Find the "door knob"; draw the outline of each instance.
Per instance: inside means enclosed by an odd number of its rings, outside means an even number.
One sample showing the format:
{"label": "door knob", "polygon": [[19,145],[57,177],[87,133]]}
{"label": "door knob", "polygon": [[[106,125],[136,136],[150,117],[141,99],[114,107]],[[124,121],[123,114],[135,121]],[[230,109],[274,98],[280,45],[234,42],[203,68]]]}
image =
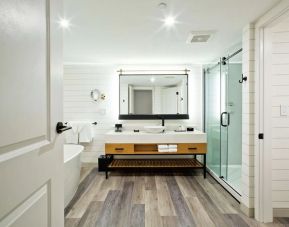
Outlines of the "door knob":
{"label": "door knob", "polygon": [[58,122],[56,126],[56,131],[59,135],[60,134],[65,131],[72,129],[72,127],[69,127],[61,122]]}

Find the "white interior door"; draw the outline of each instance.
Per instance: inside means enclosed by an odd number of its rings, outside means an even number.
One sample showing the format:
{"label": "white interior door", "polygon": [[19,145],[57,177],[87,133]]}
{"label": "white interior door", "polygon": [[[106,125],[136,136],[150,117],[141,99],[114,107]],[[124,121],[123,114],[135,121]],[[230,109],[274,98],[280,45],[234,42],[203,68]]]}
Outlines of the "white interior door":
{"label": "white interior door", "polygon": [[0,132],[0,226],[38,227],[47,226],[63,226],[64,219],[63,208],[63,166],[62,137],[56,135],[55,128],[56,122],[62,120],[62,34],[56,22],[58,18],[62,13],[62,0],[0,0],[0,7]]}
{"label": "white interior door", "polygon": [[256,134],[260,133],[264,133],[264,139],[259,140],[256,136],[255,179],[255,218],[260,221],[265,222],[272,222],[274,211],[286,211],[283,215],[288,217],[288,211],[289,205],[288,201],[289,165],[289,145],[288,141],[289,119],[289,114],[287,110],[289,107],[289,82],[288,78],[289,72],[289,6],[288,2],[283,1],[258,21],[256,28],[257,65],[256,92],[256,115],[255,119],[256,125]]}

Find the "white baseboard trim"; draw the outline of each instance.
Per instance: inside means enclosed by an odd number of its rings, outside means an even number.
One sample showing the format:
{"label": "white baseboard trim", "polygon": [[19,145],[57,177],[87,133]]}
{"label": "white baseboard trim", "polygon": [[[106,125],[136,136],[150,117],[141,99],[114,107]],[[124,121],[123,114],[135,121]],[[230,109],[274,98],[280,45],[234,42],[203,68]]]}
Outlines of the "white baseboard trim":
{"label": "white baseboard trim", "polygon": [[249,208],[245,205],[241,203],[240,206],[241,211],[247,216],[251,218],[255,218],[254,217],[255,213],[254,215],[255,209],[253,208]]}
{"label": "white baseboard trim", "polygon": [[289,217],[289,208],[273,208],[273,217]]}

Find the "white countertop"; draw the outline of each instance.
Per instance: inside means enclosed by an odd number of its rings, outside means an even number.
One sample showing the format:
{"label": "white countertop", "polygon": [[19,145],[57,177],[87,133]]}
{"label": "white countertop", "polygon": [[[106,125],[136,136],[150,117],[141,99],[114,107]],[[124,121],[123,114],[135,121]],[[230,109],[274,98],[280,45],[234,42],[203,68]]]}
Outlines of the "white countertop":
{"label": "white countertop", "polygon": [[111,132],[106,133],[105,138],[105,143],[206,143],[207,141],[207,137],[206,133],[200,131],[186,132],[165,131],[164,133],[150,133],[142,131],[138,132],[131,131],[127,130],[121,132],[109,131]]}

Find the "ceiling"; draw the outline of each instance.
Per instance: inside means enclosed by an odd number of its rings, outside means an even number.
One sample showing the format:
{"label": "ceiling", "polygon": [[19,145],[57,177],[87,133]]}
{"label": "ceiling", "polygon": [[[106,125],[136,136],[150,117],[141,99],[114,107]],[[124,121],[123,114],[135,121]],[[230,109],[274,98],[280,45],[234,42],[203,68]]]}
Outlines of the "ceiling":
{"label": "ceiling", "polygon": [[[66,64],[78,63],[85,64],[89,63],[108,64],[190,64],[207,63],[218,57],[232,46],[241,42],[242,30],[244,26],[258,18],[280,0],[158,0],[65,0],[65,17],[71,21],[71,27],[64,31],[64,60]],[[202,30],[215,32],[210,40],[206,43],[197,43],[191,44],[185,43],[192,31],[204,31]],[[176,17],[177,23],[174,27],[169,29],[163,26],[163,19],[168,15]],[[157,8],[160,2],[166,2],[168,7],[164,10]]]}

